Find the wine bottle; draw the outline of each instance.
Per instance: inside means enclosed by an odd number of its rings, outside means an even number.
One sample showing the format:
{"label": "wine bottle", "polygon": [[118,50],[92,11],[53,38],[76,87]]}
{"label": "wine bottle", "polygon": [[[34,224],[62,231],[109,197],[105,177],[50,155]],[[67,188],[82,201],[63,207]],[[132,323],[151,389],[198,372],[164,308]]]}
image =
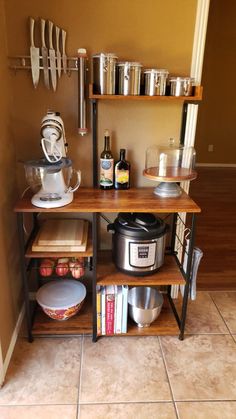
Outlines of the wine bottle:
{"label": "wine bottle", "polygon": [[125,161],[125,156],[126,150],[124,149],[120,149],[120,159],[115,165],[115,189],[129,189],[130,187],[130,164],[126,159]]}
{"label": "wine bottle", "polygon": [[112,153],[110,147],[110,135],[109,130],[105,130],[104,137],[104,149],[101,154],[100,159],[100,188],[103,189],[112,189],[114,186],[114,161]]}

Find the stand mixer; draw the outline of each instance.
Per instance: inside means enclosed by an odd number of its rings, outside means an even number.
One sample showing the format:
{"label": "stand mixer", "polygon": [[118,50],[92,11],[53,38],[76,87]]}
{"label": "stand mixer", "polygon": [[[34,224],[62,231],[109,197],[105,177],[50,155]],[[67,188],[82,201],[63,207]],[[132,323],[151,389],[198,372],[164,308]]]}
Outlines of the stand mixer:
{"label": "stand mixer", "polygon": [[[52,111],[48,111],[46,115],[42,120],[41,125],[41,145],[45,158],[28,161],[24,163],[26,178],[32,190],[35,194],[31,200],[32,204],[38,207],[45,208],[54,208],[64,206],[73,201],[73,192],[77,190],[80,185],[81,179],[81,171],[75,171],[72,167],[72,161],[66,157],[67,147],[68,145],[66,141],[65,134],[64,125],[59,113]],[[70,186],[71,179],[74,174],[76,175],[76,183],[74,187]]]}

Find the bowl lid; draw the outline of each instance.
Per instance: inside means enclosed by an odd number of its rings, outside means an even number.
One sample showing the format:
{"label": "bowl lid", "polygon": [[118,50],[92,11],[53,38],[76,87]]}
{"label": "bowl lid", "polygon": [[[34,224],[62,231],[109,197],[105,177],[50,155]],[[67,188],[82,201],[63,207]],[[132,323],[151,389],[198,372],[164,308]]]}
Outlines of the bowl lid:
{"label": "bowl lid", "polygon": [[31,160],[24,162],[24,165],[27,167],[39,168],[52,169],[63,169],[61,168],[72,166],[72,160],[68,158],[63,157],[60,161],[53,163],[51,163],[45,158],[40,159],[36,160]]}
{"label": "bowl lid", "polygon": [[75,280],[65,279],[67,280],[51,281],[40,287],[36,294],[36,300],[42,307],[56,310],[59,309],[66,309],[74,306],[78,304],[83,301],[86,295],[86,287],[80,282]]}

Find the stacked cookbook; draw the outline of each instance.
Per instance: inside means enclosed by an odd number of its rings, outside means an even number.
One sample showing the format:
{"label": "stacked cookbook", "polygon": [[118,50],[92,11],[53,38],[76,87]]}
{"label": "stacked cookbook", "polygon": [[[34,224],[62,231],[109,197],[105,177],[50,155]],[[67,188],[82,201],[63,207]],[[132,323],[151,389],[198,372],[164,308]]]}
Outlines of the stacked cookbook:
{"label": "stacked cookbook", "polygon": [[121,286],[113,285],[106,286],[97,286],[97,335],[111,335],[116,334],[127,333],[128,300],[128,286],[126,285]]}

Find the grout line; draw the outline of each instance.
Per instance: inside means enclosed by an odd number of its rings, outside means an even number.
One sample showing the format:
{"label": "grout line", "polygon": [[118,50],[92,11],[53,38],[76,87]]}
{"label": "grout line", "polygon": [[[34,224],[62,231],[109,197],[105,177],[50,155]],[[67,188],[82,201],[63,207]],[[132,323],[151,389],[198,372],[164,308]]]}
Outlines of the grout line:
{"label": "grout line", "polygon": [[[79,380],[78,393],[78,397],[77,401],[78,407],[80,403],[81,393],[82,377],[83,358],[84,342],[84,336],[83,334],[81,342],[80,355],[80,369]],[[79,414],[79,408],[77,410],[77,414]]]}
{"label": "grout line", "polygon": [[169,376],[166,362],[162,346],[160,336],[157,336],[158,339],[161,352],[164,366],[167,378],[170,391],[172,399],[172,404],[174,407],[174,408],[176,415],[177,419],[179,418],[177,410],[175,404],[174,396],[170,380]]}
{"label": "grout line", "polygon": [[233,338],[231,331],[226,322],[220,310],[214,300],[210,293],[209,292],[210,297],[218,312],[226,327],[229,332],[229,333],[234,340],[234,336]]}
{"label": "grout line", "polygon": [[179,413],[177,403],[178,402],[174,401],[174,405],[176,413],[178,419],[181,419]]}

